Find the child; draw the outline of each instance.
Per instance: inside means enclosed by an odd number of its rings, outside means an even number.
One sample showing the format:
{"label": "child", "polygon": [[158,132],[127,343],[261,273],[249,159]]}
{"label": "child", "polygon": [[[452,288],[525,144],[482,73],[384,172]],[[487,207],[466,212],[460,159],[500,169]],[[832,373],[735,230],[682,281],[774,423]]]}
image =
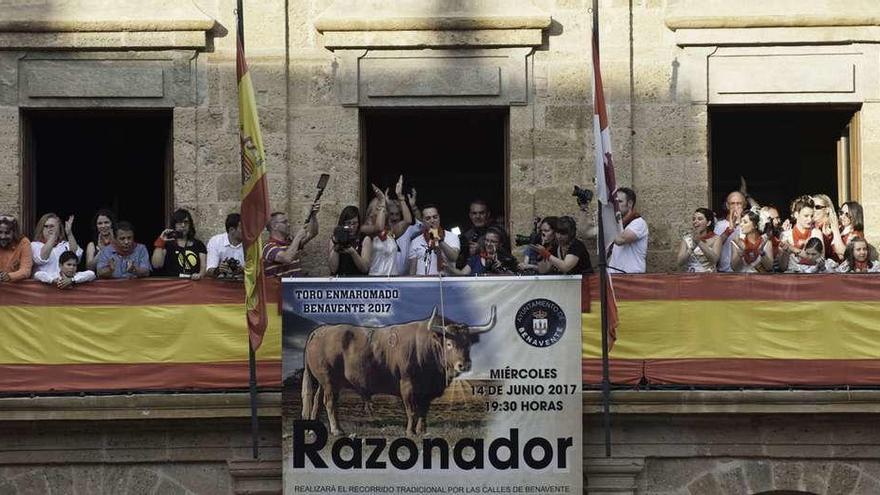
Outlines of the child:
{"label": "child", "polygon": [[826,260],[824,256],[824,244],[822,239],[814,237],[810,237],[806,242],[800,254],[796,256],[792,256],[792,263],[790,263],[786,271],[789,273],[822,273],[829,269],[833,271],[836,265],[832,260]]}
{"label": "child", "polygon": [[93,280],[97,277],[94,272],[89,270],[77,272],[77,266],[79,261],[76,254],[71,251],[64,251],[59,258],[59,265],[60,271],[57,277],[52,277],[49,273],[40,271],[34,274],[34,278],[42,282],[49,284],[53,284],[59,289],[71,289],[77,284],[85,283]]}
{"label": "child", "polygon": [[880,271],[880,262],[871,260],[871,256],[872,248],[865,239],[857,237],[851,239],[847,245],[844,256],[844,260],[837,269],[838,272],[845,273],[859,273],[876,272]]}

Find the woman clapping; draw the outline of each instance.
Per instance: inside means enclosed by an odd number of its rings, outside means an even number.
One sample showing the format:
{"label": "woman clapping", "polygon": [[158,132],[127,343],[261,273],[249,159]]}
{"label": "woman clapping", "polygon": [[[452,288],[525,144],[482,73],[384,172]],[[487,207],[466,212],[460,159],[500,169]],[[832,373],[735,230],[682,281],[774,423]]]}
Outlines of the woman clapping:
{"label": "woman clapping", "polygon": [[713,212],[707,208],[697,208],[692,215],[692,231],[684,235],[681,242],[677,257],[678,266],[684,266],[688,272],[715,272],[717,262],[721,252],[722,245],[721,238],[714,233],[715,216]]}

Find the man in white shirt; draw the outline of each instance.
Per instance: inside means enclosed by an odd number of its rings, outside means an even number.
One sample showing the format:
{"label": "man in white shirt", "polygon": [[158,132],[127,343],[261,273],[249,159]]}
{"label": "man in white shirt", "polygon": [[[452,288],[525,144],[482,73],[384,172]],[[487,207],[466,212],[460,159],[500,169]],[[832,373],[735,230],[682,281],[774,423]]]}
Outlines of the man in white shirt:
{"label": "man in white shirt", "polygon": [[241,234],[240,216],[237,212],[227,215],[225,223],[226,233],[219,234],[211,237],[207,245],[206,272],[208,276],[220,278],[241,278],[243,275],[244,261],[245,263]]}
{"label": "man in white shirt", "polygon": [[623,217],[623,231],[614,239],[611,254],[607,264],[611,274],[626,273],[644,273],[646,269],[646,259],[649,231],[647,223],[635,210],[636,198],[635,192],[629,188],[622,187],[617,190],[615,197],[620,212]]}
{"label": "man in white shirt", "polygon": [[739,236],[739,224],[742,217],[746,202],[746,197],[740,191],[734,191],[729,193],[726,199],[726,203],[727,217],[716,222],[714,229],[715,234],[720,236],[722,243],[722,248],[717,267],[719,272],[731,272],[732,270],[730,263],[731,241]]}
{"label": "man in white shirt", "polygon": [[445,270],[445,266],[449,263],[454,263],[459,254],[460,244],[458,236],[449,231],[445,231],[441,226],[439,210],[435,205],[428,205],[422,208],[422,221],[424,225],[423,234],[412,240],[408,254],[410,275],[437,275]]}

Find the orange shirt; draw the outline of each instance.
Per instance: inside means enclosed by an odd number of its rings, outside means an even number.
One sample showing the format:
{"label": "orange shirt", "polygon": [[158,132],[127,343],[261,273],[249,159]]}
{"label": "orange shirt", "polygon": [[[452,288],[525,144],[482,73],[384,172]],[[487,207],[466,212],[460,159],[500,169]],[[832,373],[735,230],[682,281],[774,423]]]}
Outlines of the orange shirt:
{"label": "orange shirt", "polygon": [[0,248],[0,272],[7,272],[12,281],[22,280],[30,277],[33,263],[30,241],[23,236],[16,245],[10,245],[7,249]]}

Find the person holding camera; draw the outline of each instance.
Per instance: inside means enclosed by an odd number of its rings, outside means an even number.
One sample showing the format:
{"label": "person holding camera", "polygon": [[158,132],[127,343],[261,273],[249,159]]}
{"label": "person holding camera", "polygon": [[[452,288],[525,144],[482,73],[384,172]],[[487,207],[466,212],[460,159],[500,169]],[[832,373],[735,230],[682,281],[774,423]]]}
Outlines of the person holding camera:
{"label": "person holding camera", "polygon": [[159,275],[163,276],[189,278],[197,281],[205,275],[207,250],[203,242],[195,238],[196,231],[192,217],[189,211],[185,209],[178,209],[171,215],[170,224],[174,227],[163,230],[154,242],[154,249],[151,260],[153,268],[159,271]]}
{"label": "person holding camera", "polygon": [[134,241],[134,232],[132,224],[126,221],[121,221],[116,224],[112,244],[101,249],[95,263],[98,278],[106,279],[125,279],[146,277],[150,274],[151,268],[150,259],[145,246]]}
{"label": "person holding camera", "polygon": [[372,243],[370,237],[362,235],[360,231],[360,212],[356,206],[346,206],[342,211],[332,236],[329,257],[330,274],[338,276],[359,276],[368,274],[370,269],[370,262],[372,250]]}
{"label": "person holding camera", "polygon": [[518,272],[518,264],[515,258],[502,246],[503,232],[494,226],[488,228],[478,242],[479,248],[477,253],[469,258],[467,264],[461,269],[450,266],[449,269],[453,274],[466,276],[489,275],[509,275]]}
{"label": "person holding camera", "polygon": [[226,232],[212,236],[207,245],[207,268],[206,273],[209,277],[235,279],[242,279],[244,274],[243,268],[245,261],[242,240],[240,218],[240,214],[232,213],[226,216],[225,224]]}
{"label": "person holding camera", "polygon": [[433,276],[446,271],[447,265],[457,259],[460,248],[459,237],[449,231],[444,230],[441,224],[439,209],[434,205],[427,205],[422,208],[423,231],[421,235],[412,240],[408,255],[410,275]]}
{"label": "person holding camera", "polygon": [[584,243],[576,238],[577,230],[575,219],[565,216],[558,219],[555,235],[556,247],[553,251],[543,246],[532,246],[537,252],[542,261],[538,265],[538,274],[588,274],[593,272],[589,254]]}
{"label": "person holding camera", "polygon": [[535,219],[535,226],[532,233],[527,236],[517,234],[516,245],[526,245],[523,262],[520,265],[520,270],[527,270],[531,272],[544,273],[548,273],[550,270],[549,262],[542,258],[540,253],[546,251],[551,253],[556,250],[556,234],[558,217],[554,216],[546,216],[542,218],[539,217]]}

